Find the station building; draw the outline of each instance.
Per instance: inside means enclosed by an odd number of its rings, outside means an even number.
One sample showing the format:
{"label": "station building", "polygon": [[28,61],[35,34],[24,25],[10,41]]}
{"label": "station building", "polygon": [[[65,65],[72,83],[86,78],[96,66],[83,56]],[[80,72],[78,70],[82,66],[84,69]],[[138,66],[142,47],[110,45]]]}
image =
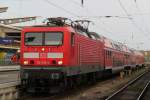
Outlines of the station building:
{"label": "station building", "polygon": [[[0,65],[10,65],[8,64],[12,65],[14,63],[11,60],[11,58],[17,51],[18,50],[20,49],[21,31],[22,28],[20,27],[12,26],[11,24],[21,23],[24,22],[31,21],[36,19],[36,16],[32,16],[34,17],[30,17],[14,18],[0,18]],[[8,7],[0,7],[0,13],[7,12]]]}
{"label": "station building", "polygon": [[12,55],[14,55],[17,51],[18,50],[20,49],[20,44],[21,32],[21,28],[15,27],[8,25],[0,24],[0,65],[6,65],[13,64],[11,60]]}
{"label": "station building", "polygon": [[143,51],[143,52],[145,59],[145,63],[146,65],[150,65],[150,51]]}

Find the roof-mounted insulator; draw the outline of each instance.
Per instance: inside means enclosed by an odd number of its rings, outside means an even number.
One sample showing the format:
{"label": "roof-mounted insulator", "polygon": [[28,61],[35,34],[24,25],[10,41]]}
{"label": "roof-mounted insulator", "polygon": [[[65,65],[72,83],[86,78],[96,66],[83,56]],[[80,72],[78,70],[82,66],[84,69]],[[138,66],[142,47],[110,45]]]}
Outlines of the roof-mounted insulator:
{"label": "roof-mounted insulator", "polygon": [[47,24],[46,22],[47,26],[61,26],[68,25],[70,24],[66,22],[69,20],[72,21],[70,19],[62,17],[57,17],[55,18],[47,18]]}
{"label": "roof-mounted insulator", "polygon": [[89,34],[89,32],[88,28],[91,21],[87,20],[77,20],[73,22],[76,23],[75,26],[76,29],[87,33],[87,34],[91,39],[91,34]]}

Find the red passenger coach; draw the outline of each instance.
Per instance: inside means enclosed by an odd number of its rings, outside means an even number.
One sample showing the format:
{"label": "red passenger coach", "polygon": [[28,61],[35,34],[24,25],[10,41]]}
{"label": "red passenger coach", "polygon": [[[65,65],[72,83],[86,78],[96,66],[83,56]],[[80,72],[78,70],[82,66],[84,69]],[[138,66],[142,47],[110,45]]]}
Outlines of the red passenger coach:
{"label": "red passenger coach", "polygon": [[50,91],[50,92],[59,88],[60,89],[70,86],[71,87],[75,84],[80,84],[84,81],[95,81],[95,79],[100,78],[101,75],[106,72],[115,73],[121,71],[126,67],[130,67],[136,63],[139,64],[143,64],[143,56],[138,54],[132,59],[134,63],[130,63],[133,53],[125,46],[120,43],[116,43],[102,36],[100,36],[96,33],[88,31],[88,28],[80,24],[86,23],[88,26],[89,22],[88,20],[80,21],[82,20],[72,22],[68,25],[67,18],[48,18],[47,25],[31,27],[27,27],[22,30],[21,41],[20,63],[21,65],[21,76],[22,86],[30,92],[41,91]]}

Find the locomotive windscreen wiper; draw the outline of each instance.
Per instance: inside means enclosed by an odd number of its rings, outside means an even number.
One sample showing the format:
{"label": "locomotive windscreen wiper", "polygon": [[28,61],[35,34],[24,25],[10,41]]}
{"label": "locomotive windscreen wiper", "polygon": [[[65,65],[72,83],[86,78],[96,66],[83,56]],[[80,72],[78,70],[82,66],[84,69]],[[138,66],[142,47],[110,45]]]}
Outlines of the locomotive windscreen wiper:
{"label": "locomotive windscreen wiper", "polygon": [[38,32],[40,33],[34,32],[36,33],[32,32],[29,32],[31,33],[25,33],[25,45],[31,45],[29,46],[34,45],[32,46],[36,45],[40,45],[41,46],[42,45],[43,37],[43,33]]}
{"label": "locomotive windscreen wiper", "polygon": [[26,39],[25,37],[25,42],[30,42],[34,41],[35,37],[27,37]]}

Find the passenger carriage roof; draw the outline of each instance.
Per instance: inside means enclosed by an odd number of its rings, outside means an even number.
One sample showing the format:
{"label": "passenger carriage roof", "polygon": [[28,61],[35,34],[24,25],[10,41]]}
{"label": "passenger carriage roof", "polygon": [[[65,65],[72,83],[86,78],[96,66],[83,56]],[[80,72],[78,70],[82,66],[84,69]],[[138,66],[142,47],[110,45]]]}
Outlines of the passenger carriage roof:
{"label": "passenger carriage roof", "polygon": [[119,51],[123,51],[129,53],[131,52],[127,46],[122,43],[114,41],[105,37],[103,37],[103,39],[105,47],[112,49],[118,50]]}

